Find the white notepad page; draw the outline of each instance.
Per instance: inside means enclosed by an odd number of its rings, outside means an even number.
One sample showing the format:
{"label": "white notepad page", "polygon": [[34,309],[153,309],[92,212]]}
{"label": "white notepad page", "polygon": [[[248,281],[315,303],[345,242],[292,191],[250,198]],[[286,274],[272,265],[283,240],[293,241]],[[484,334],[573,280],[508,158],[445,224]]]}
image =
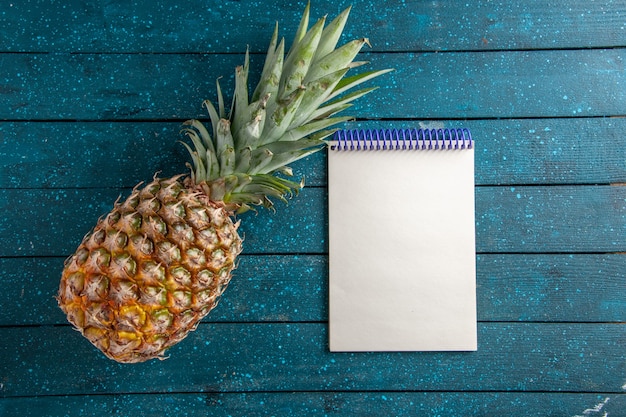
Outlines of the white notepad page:
{"label": "white notepad page", "polygon": [[328,165],[329,203],[329,345],[331,351],[470,351],[477,349],[475,268],[474,165],[474,149],[444,150],[393,150],[339,151],[329,149]]}

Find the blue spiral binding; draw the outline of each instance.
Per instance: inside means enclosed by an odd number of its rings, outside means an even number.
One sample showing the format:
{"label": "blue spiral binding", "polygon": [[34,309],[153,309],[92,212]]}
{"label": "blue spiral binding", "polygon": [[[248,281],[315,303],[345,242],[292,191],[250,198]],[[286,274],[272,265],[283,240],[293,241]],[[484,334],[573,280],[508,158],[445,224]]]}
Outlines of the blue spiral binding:
{"label": "blue spiral binding", "polygon": [[339,130],[333,135],[334,144],[330,149],[343,151],[364,150],[428,150],[471,149],[474,141],[468,128],[450,129],[414,129],[382,129],[378,130],[368,129]]}

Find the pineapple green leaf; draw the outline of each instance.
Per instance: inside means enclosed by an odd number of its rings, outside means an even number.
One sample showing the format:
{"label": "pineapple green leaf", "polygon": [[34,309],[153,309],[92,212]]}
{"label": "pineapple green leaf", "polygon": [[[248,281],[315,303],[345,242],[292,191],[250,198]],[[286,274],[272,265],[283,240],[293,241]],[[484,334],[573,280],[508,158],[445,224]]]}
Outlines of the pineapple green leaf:
{"label": "pineapple green leaf", "polygon": [[182,141],[182,143],[188,151],[190,156],[192,159],[193,165],[191,171],[192,180],[195,182],[199,182],[206,178],[206,169],[204,163],[204,159],[199,156],[198,152],[193,149],[186,143]]}
{"label": "pineapple green leaf", "polygon": [[248,102],[248,88],[249,54],[246,50],[245,61],[244,65],[236,68],[235,81],[235,91],[231,108],[230,115],[232,130],[236,132],[241,127],[247,123],[250,119],[252,109]]}
{"label": "pineapple green leaf", "polygon": [[361,66],[366,65],[370,63],[369,61],[353,61],[349,64],[349,68],[356,68]]}
{"label": "pineapple green leaf", "polygon": [[204,156],[205,165],[206,169],[206,175],[205,173],[206,180],[210,180],[218,178],[221,170],[219,162],[216,154],[210,150],[207,150]]}
{"label": "pineapple green leaf", "polygon": [[[274,56],[277,52],[278,39],[279,29],[279,25],[276,21],[273,33],[268,46],[266,56],[266,60],[265,62],[266,64],[273,59]],[[268,68],[264,67],[264,70]]]}
{"label": "pineapple green leaf", "polygon": [[350,12],[350,6],[325,27],[326,17],[321,18],[309,29],[310,5],[307,3],[289,51],[285,54],[285,39],[279,38],[278,23],[274,27],[258,84],[249,90],[250,51],[246,51],[243,65],[236,68],[231,108],[228,115],[218,77],[216,81],[217,101],[204,101],[212,126],[212,134],[200,121],[186,121],[184,130],[192,145],[185,144],[193,164],[191,175],[193,183],[201,185],[211,199],[227,203],[230,210],[241,212],[249,210],[256,204],[273,209],[273,199],[287,201],[286,197],[298,191],[304,184],[284,179],[293,175],[290,164],[322,149],[327,145],[326,139],[336,131],[335,126],[354,118],[349,116],[337,117],[333,115],[350,107],[352,102],[376,88],[351,89],[391,70],[383,70],[364,72],[346,77],[349,71],[367,63],[355,60],[367,39],[357,39],[337,47]]}
{"label": "pineapple green leaf", "polygon": [[247,148],[259,138],[264,125],[265,117],[264,111],[263,114],[260,114],[252,119],[233,134],[233,136],[236,140],[235,146],[237,150]]}
{"label": "pineapple green leaf", "polygon": [[251,165],[251,157],[252,149],[248,146],[238,151],[236,159],[237,160],[234,172],[243,173],[248,173],[250,169]]}
{"label": "pineapple green leaf", "polygon": [[203,105],[203,107],[206,107],[210,117],[211,123],[213,127],[213,137],[217,137],[217,126],[219,122],[220,118],[218,112],[215,108],[212,102],[208,100],[204,100]]}
{"label": "pineapple green leaf", "polygon": [[326,105],[336,105],[340,104],[349,103],[365,95],[378,89],[380,87],[369,87],[357,90],[345,95],[341,96],[340,98],[333,101]]}
{"label": "pineapple green leaf", "polygon": [[261,195],[265,197],[271,197],[278,198],[285,202],[288,202],[283,195],[287,192],[281,188],[279,188],[272,184],[267,184],[253,183],[245,187],[245,192]]}
{"label": "pineapple green leaf", "polygon": [[277,100],[287,97],[302,85],[311,63],[320,39],[325,21],[322,17],[306,34],[297,45],[292,46],[284,65],[284,71],[281,78]]}
{"label": "pineapple green leaf", "polygon": [[306,91],[304,87],[300,87],[289,96],[287,98],[276,103],[276,107],[271,115],[267,119],[264,126],[264,129],[258,144],[261,145],[278,140],[288,129],[292,121],[295,116]]}
{"label": "pineapple green leaf", "polygon": [[219,155],[220,163],[220,176],[228,175],[234,172],[235,166],[235,151],[232,147],[228,147]]}
{"label": "pineapple green leaf", "polygon": [[306,6],[304,10],[297,30],[292,43],[292,51],[295,50],[296,46],[300,43],[306,34],[309,23],[310,11],[310,0]]}
{"label": "pineapple green leaf", "polygon": [[333,104],[322,107],[315,112],[311,116],[311,120],[314,121],[322,120],[330,117],[353,106],[349,103],[340,103],[338,104]]}
{"label": "pineapple green leaf", "polygon": [[212,147],[206,149],[203,145],[202,142],[195,131],[189,128],[188,128],[186,133],[193,143],[194,147],[192,148],[184,142],[182,142],[188,151],[192,159],[193,164],[192,175],[195,183],[196,179],[199,182],[210,179],[219,177],[220,167],[216,159],[215,152]]}
{"label": "pineapple green leaf", "polygon": [[219,81],[219,77],[216,81],[216,86],[218,97],[218,111],[219,111],[218,115],[220,119],[223,119],[227,117],[225,113],[224,100]]}
{"label": "pineapple green leaf", "polygon": [[278,198],[286,203],[287,201],[282,192],[270,185],[255,184],[247,185],[244,190],[231,193],[227,196],[228,200],[228,203],[232,203],[243,202],[242,206],[245,206],[236,212],[239,213],[253,209],[247,203],[263,206],[274,211],[272,200],[268,197]]}
{"label": "pineapple green leaf", "polygon": [[322,146],[326,143],[317,139],[304,138],[296,141],[279,141],[264,145],[262,149],[266,149],[273,153],[275,158],[280,154],[286,152],[290,152]]}
{"label": "pineapple green leaf", "polygon": [[[268,92],[263,90],[266,86],[268,81],[272,79],[272,75],[276,74],[275,79],[278,80],[280,76],[280,69],[282,69],[282,64],[284,53],[284,38],[277,46],[278,40],[278,22],[277,22],[267,51],[262,72],[260,78],[260,80],[253,93],[251,101],[256,101]],[[281,68],[276,72],[276,67],[279,61]],[[278,85],[278,81],[274,84]]]}
{"label": "pineapple green leaf", "polygon": [[263,203],[264,196],[248,192],[233,192],[228,195],[226,202],[237,205],[240,207],[236,210],[236,214],[241,214],[254,209],[250,204],[255,205],[262,205]]}
{"label": "pineapple green leaf", "polygon": [[259,174],[253,176],[251,182],[242,189],[248,191],[253,191],[257,187],[266,187],[275,191],[269,194],[276,197],[281,197],[285,194],[297,193],[303,186],[303,184],[282,178],[269,174]]}
{"label": "pineapple green leaf", "polygon": [[202,154],[206,152],[206,147],[205,147],[202,139],[201,139],[196,131],[190,128],[185,128],[184,131],[186,135],[192,142],[196,151]]}
{"label": "pineapple green leaf", "polygon": [[202,141],[194,130],[188,128],[187,135],[191,140],[194,146],[193,150],[187,143],[183,143],[191,155],[193,163],[196,168],[193,173],[195,178],[201,181],[207,179],[217,178],[219,176],[220,166],[215,156],[215,151],[211,148],[204,148]]}
{"label": "pineapple green leaf", "polygon": [[235,188],[240,182],[242,178],[240,175],[233,174],[231,175],[227,175],[225,178],[225,182],[226,190],[231,190]]}
{"label": "pineapple green leaf", "polygon": [[305,137],[310,137],[315,133],[334,125],[352,120],[354,118],[349,116],[342,117],[328,118],[319,120],[315,120],[302,125],[288,131],[281,137],[281,141],[296,141]]}
{"label": "pineapple green leaf", "polygon": [[227,119],[221,119],[217,125],[216,146],[216,152],[219,156],[226,148],[234,148],[234,141],[230,127],[232,123]]}
{"label": "pineapple green leaf", "polygon": [[216,154],[219,160],[220,171],[220,175],[224,176],[232,173],[235,166],[235,162],[234,141],[230,129],[230,121],[222,119],[218,125],[218,130],[216,140]]}
{"label": "pineapple green leaf", "polygon": [[379,88],[377,87],[371,87],[355,91],[325,105],[320,107],[314,112],[312,114],[308,122],[312,120],[324,120],[330,116],[351,107],[351,102]]}
{"label": "pineapple green leaf", "polygon": [[278,45],[275,55],[266,57],[265,65],[259,82],[253,94],[252,100],[255,101],[261,97],[267,95],[274,100],[277,98],[281,75],[284,64],[284,58],[285,44],[284,39]]}
{"label": "pineapple green leaf", "polygon": [[[195,119],[191,119],[183,123],[184,126],[191,126],[184,129],[185,133],[188,135],[195,135],[197,138],[196,130],[199,134],[204,148],[209,149],[214,152],[214,146],[212,141],[211,136],[203,124],[199,121]],[[193,140],[193,136],[191,139]]]}
{"label": "pineapple green leaf", "polygon": [[248,120],[245,125],[234,131],[233,136],[235,140],[235,148],[239,150],[252,145],[259,139],[263,130],[266,118],[266,106],[270,96],[269,93],[258,101],[251,103],[248,110],[250,115]]}
{"label": "pineapple green leaf", "polygon": [[339,82],[335,89],[328,99],[330,100],[342,94],[352,88],[362,83],[370,80],[386,73],[393,71],[393,69],[385,69],[383,70],[373,71],[361,73],[350,77],[345,78]]}
{"label": "pineapple green leaf", "polygon": [[289,152],[284,152],[280,154],[274,156],[270,162],[266,165],[258,172],[267,173],[271,173],[275,172],[279,170],[284,166],[291,163],[308,156],[324,148],[322,147],[309,148],[311,149],[293,151]]}
{"label": "pineapple green leaf", "polygon": [[283,166],[272,172],[273,173],[281,174],[286,176],[293,177],[293,170],[291,167],[287,166]]}
{"label": "pineapple green leaf", "polygon": [[326,56],[334,50],[344,29],[346,23],[351,10],[351,6],[342,11],[343,12],[327,25],[323,32],[313,61],[316,62],[321,58]]}
{"label": "pineapple green leaf", "polygon": [[352,41],[342,46],[316,61],[312,64],[304,80],[304,84],[340,70],[344,68],[349,68],[352,62],[367,41],[365,38]]}
{"label": "pineapple green leaf", "polygon": [[251,157],[251,165],[249,171],[252,174],[256,174],[263,171],[263,170],[271,161],[274,155],[272,152],[264,148],[260,148],[258,149],[252,150]]}
{"label": "pineapple green leaf", "polygon": [[293,126],[300,126],[308,120],[310,119],[310,115],[326,101],[338,83],[347,72],[349,68],[343,68],[306,84],[305,87],[306,91],[302,100],[299,106],[297,114],[290,123]]}

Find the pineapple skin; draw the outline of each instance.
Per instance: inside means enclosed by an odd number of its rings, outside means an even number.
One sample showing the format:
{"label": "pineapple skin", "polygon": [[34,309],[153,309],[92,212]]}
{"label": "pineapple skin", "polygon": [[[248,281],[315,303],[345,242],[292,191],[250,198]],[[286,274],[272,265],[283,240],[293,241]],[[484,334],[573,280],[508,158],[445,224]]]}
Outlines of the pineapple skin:
{"label": "pineapple skin", "polygon": [[303,187],[303,183],[284,178],[294,175],[289,164],[327,147],[326,139],[337,129],[331,127],[352,119],[348,116],[334,116],[352,105],[353,101],[373,91],[375,87],[353,90],[356,86],[392,70],[367,71],[345,77],[348,71],[368,63],[354,60],[363,46],[370,45],[366,37],[337,46],[351,7],[326,24],[326,17],[321,18],[308,30],[310,6],[307,4],[290,49],[285,54],[285,40],[278,40],[278,23],[274,29],[259,82],[253,91],[248,89],[249,53],[245,55],[244,64],[236,68],[232,106],[227,114],[218,78],[217,82],[217,107],[207,99],[204,104],[212,125],[208,128],[198,120],[185,121],[183,130],[192,144],[184,143],[192,160],[190,175],[155,180],[143,187],[137,186],[123,204],[117,202],[111,212],[100,220],[65,264],[57,298],[70,323],[108,357],[119,362],[141,362],[154,358],[164,359],[165,350],[183,339],[215,305],[229,282],[243,243],[232,216],[260,206],[273,210],[273,198],[285,202]]}
{"label": "pineapple skin", "polygon": [[215,306],[230,281],[236,258],[242,249],[242,240],[237,231],[239,224],[231,219],[232,211],[219,202],[211,201],[201,188],[178,176],[166,179],[156,178],[145,186],[138,185],[124,202],[117,202],[111,212],[99,220],[91,232],[87,234],[73,255],[66,260],[56,300],[72,325],[109,358],[121,363],[136,363],[156,358],[165,359],[164,350],[184,339]]}

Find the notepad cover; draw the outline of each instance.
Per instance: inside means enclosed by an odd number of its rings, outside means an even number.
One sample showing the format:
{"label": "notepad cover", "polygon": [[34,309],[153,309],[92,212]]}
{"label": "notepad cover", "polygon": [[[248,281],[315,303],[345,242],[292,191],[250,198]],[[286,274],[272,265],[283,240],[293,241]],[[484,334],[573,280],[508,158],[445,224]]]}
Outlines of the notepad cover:
{"label": "notepad cover", "polygon": [[331,351],[471,351],[477,348],[475,268],[474,165],[474,149],[440,150],[328,151],[329,225],[329,346]]}

